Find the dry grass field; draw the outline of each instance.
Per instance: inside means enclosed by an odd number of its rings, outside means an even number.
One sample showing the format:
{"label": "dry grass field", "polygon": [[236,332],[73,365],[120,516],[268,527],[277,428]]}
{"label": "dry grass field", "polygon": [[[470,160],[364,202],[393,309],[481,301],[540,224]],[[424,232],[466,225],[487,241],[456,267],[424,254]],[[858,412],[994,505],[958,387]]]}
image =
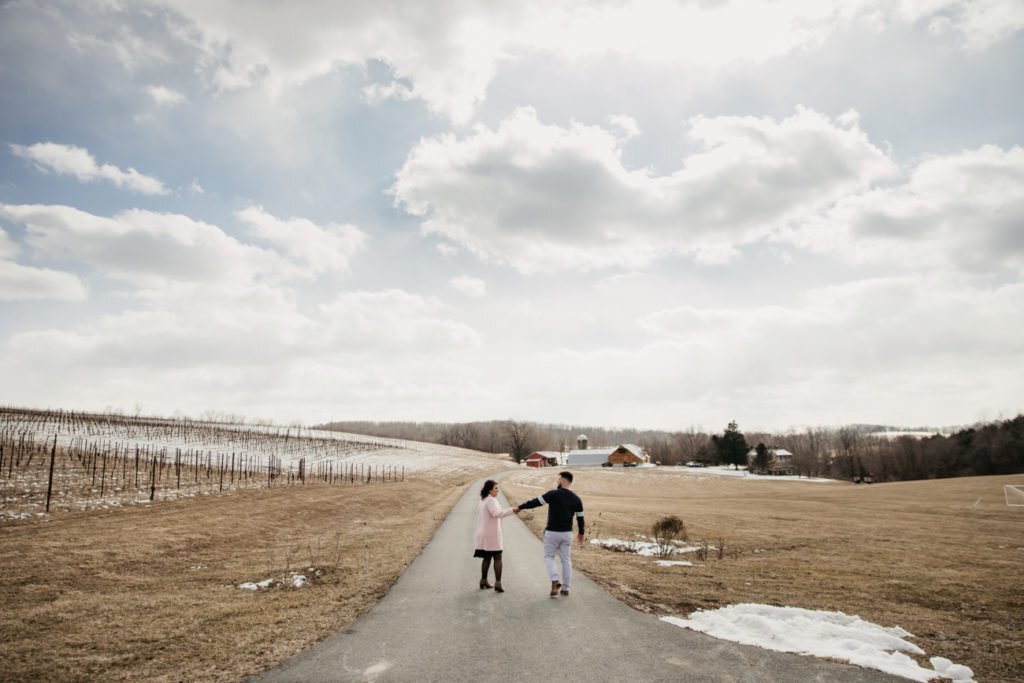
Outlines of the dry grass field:
{"label": "dry grass field", "polygon": [[[691,542],[706,539],[715,548],[724,541],[724,559],[712,550],[706,562],[693,559],[695,567],[657,567],[653,558],[606,550],[590,544],[574,554],[574,564],[619,598],[639,609],[660,615],[682,615],[742,602],[841,611],[882,625],[906,628],[929,656],[942,656],[972,667],[979,681],[1022,681],[1024,673],[1024,508],[1004,505],[1003,484],[1024,484],[1024,476],[968,478],[855,486],[851,484],[746,480],[672,468],[617,470],[590,468],[578,470],[574,489],[584,500],[589,538],[626,538],[648,534],[653,521],[672,513],[685,520]],[[503,480],[503,489],[512,505],[554,486],[555,469],[519,473]],[[541,509],[521,516],[539,534],[545,517]]]}
{"label": "dry grass field", "polygon": [[[0,679],[24,681],[236,681],[271,667],[354,621],[379,599],[421,549],[458,498],[469,476],[441,481],[408,478],[405,482],[375,486],[310,486],[258,490],[117,509],[58,515],[46,521],[0,525]],[[239,588],[240,583],[279,578],[280,584],[254,591]],[[300,588],[289,585],[293,570],[310,580]]]}

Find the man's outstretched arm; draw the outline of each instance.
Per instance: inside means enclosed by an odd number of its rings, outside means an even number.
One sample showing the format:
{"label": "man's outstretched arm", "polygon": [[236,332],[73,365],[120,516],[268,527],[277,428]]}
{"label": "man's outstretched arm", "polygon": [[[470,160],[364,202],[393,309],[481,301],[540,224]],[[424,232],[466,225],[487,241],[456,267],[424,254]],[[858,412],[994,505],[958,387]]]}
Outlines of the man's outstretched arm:
{"label": "man's outstretched arm", "polygon": [[544,496],[548,494],[544,494],[520,504],[517,506],[519,510],[532,509],[547,504]]}

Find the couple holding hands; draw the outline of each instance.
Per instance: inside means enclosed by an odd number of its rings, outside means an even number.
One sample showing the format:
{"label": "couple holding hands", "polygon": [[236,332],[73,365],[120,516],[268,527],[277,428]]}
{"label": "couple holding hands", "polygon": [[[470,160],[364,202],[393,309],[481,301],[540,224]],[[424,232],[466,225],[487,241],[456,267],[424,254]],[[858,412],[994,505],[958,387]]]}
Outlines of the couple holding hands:
{"label": "couple holding hands", "polygon": [[[577,522],[579,543],[583,542],[585,525],[582,501],[571,489],[573,478],[572,472],[564,471],[558,474],[557,487],[536,498],[510,508],[502,509],[496,498],[500,489],[494,480],[487,480],[482,487],[478,514],[474,557],[482,558],[480,589],[489,589],[488,576],[493,560],[495,575],[494,591],[504,592],[501,584],[503,545],[501,519],[524,510],[548,505],[548,517],[544,535],[544,559],[551,582],[550,597],[568,596],[571,579],[572,524],[574,517]],[[560,582],[555,560],[556,554],[560,559],[562,573]]]}

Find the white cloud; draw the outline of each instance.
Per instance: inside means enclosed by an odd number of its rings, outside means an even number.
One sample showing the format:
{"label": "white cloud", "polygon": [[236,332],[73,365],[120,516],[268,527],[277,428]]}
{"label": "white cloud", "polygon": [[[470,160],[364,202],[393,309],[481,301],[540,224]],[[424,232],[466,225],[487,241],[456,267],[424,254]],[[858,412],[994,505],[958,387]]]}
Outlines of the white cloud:
{"label": "white cloud", "polygon": [[464,295],[472,297],[482,297],[486,295],[487,291],[486,282],[480,279],[472,277],[467,275],[463,275],[452,279],[450,282],[451,286]]}
{"label": "white cloud", "polygon": [[355,254],[364,249],[368,238],[366,234],[355,226],[348,224],[330,224],[320,226],[307,219],[301,218],[279,219],[266,212],[260,207],[252,206],[238,212],[238,216],[250,229],[255,236],[279,248],[290,257],[308,266],[311,272],[347,271],[351,260]]}
{"label": "white cloud", "polygon": [[[308,3],[303,6],[270,4],[255,12],[232,0],[175,0],[165,3],[193,22],[192,38],[204,53],[200,68],[213,87],[224,90],[250,87],[263,82],[273,94],[325,75],[341,65],[362,65],[371,60],[381,60],[391,65],[396,81],[407,80],[413,84],[409,87],[396,83],[369,88],[363,95],[369,99],[421,97],[434,111],[465,121],[482,98],[495,70],[494,49],[501,49],[500,35],[520,12],[512,8],[488,7],[480,18],[480,10],[438,4],[428,12],[403,0],[392,0],[373,5],[327,2]],[[301,42],[286,36],[303,35]]]}
{"label": "white cloud", "polygon": [[919,266],[952,266],[974,272],[1024,271],[1024,148],[1016,147],[1006,150],[990,144],[977,149],[925,159],[910,170],[903,183],[845,197],[829,210],[797,224],[788,239],[852,262],[913,264]]}
{"label": "white cloud", "polygon": [[132,191],[148,195],[165,195],[169,192],[160,180],[140,173],[135,168],[129,168],[125,171],[112,164],[98,164],[95,158],[86,149],[75,146],[46,142],[26,146],[11,144],[10,149],[15,155],[33,162],[40,171],[72,176],[81,182],[108,181],[118,187],[123,187]]}
{"label": "white cloud", "polygon": [[[884,278],[810,290],[802,300],[789,305],[757,305],[725,307],[683,305],[638,318],[638,344],[590,350],[567,348],[538,349],[524,359],[519,380],[512,380],[510,394],[529,392],[529,386],[544,377],[545,392],[531,395],[531,404],[539,414],[564,414],[567,402],[583,414],[600,414],[611,423],[670,425],[694,418],[723,426],[730,419],[774,428],[812,423],[835,424],[862,422],[953,424],[971,419],[982,406],[1020,406],[1021,378],[1005,369],[1024,363],[1024,341],[1015,328],[1024,302],[1024,284],[979,289],[958,278],[937,276]],[[607,386],[624,386],[639,403],[634,413],[619,405],[614,412],[600,405]]]}
{"label": "white cloud", "polygon": [[466,324],[453,320],[447,307],[437,301],[399,290],[344,292],[327,304],[306,308],[290,289],[273,284],[250,284],[243,287],[210,288],[202,283],[173,283],[161,288],[143,291],[135,299],[138,307],[102,317],[78,328],[38,329],[11,335],[8,352],[26,358],[43,357],[58,358],[70,365],[105,366],[109,372],[133,372],[139,368],[157,368],[173,357],[176,368],[206,367],[227,373],[242,373],[256,364],[282,369],[297,358],[328,365],[332,363],[386,365],[405,355],[442,354],[476,348],[480,342],[478,334]]}
{"label": "white cloud", "polygon": [[[129,26],[123,24],[103,35],[72,31],[67,34],[68,44],[78,52],[105,52],[113,56],[127,72],[134,73],[147,66],[170,62],[170,57],[162,45],[156,42],[148,40],[134,32]],[[110,9],[121,10],[117,5]]]}
{"label": "white cloud", "polygon": [[10,238],[4,230],[0,228],[0,259],[6,259],[15,257],[20,251],[18,247]]}
{"label": "white cloud", "polygon": [[35,205],[0,205],[0,216],[26,227],[26,243],[50,258],[75,260],[106,276],[142,287],[159,287],[171,282],[250,283],[262,278],[276,278],[296,275],[298,270],[274,252],[238,242],[217,227],[179,214],[166,214],[134,209],[119,213],[110,218],[98,216],[67,206]]}
{"label": "white cloud", "polygon": [[[51,327],[45,325],[11,333],[1,354],[5,363],[24,363],[37,370],[18,373],[19,396],[32,400],[34,382],[51,372],[64,377],[73,395],[73,386],[96,386],[97,394],[114,393],[138,385],[134,378],[140,370],[179,390],[179,397],[201,389],[209,396],[221,396],[228,388],[248,394],[270,392],[295,359],[302,359],[306,371],[322,378],[339,376],[337,368],[360,367],[364,386],[414,386],[449,353],[475,350],[481,343],[478,333],[438,300],[399,290],[341,292],[324,305],[307,304],[288,284],[318,272],[344,269],[363,237],[344,226],[318,226],[302,219],[278,220],[254,206],[241,213],[261,236],[301,263],[301,268],[276,252],[241,243],[215,226],[180,215],[131,210],[107,218],[64,206],[0,205],[0,217],[25,227],[25,247],[38,255],[75,262],[103,275],[135,286],[118,299],[125,308],[77,326]],[[0,298],[82,298],[85,290],[74,276],[0,262]],[[163,372],[168,358],[194,381],[193,390]],[[426,354],[433,358],[428,372],[406,358],[421,358]],[[318,384],[315,391],[331,394],[331,384]],[[223,405],[235,405],[236,397],[223,394]],[[286,248],[289,242],[304,243],[305,247]]]}
{"label": "white cloud", "polygon": [[361,91],[363,101],[369,104],[377,104],[383,101],[391,99],[402,101],[407,101],[415,98],[415,94],[411,88],[404,84],[396,81],[386,84],[375,83],[364,87]]}
{"label": "white cloud", "polygon": [[[991,288],[978,288],[956,278],[936,276],[882,278],[811,290],[799,305],[716,309],[684,306],[651,314],[637,321],[642,330],[685,350],[686,377],[713,387],[716,375],[732,383],[736,392],[828,377],[829,382],[868,383],[881,387],[889,377],[930,377],[937,382],[959,383],[963,377],[972,376],[982,382],[993,379],[996,369],[1015,366],[1024,353],[1024,342],[1016,330],[1015,311],[1024,306],[1024,285],[1014,284]],[[899,392],[911,389],[894,384],[889,390]],[[972,375],[968,368],[978,368],[980,375]]]}
{"label": "white cloud", "polygon": [[203,283],[172,283],[158,289],[144,291],[136,300],[137,308],[103,316],[79,327],[39,329],[11,335],[9,351],[23,357],[50,357],[71,365],[99,366],[114,374],[137,371],[139,367],[157,369],[169,359],[179,368],[222,366],[229,373],[261,363],[281,363],[288,355],[305,349],[304,335],[316,325],[297,310],[293,298],[285,289],[269,285],[252,284],[242,287],[210,287]]}
{"label": "white cloud", "polygon": [[197,179],[194,178],[191,183],[188,189],[191,194],[196,195],[200,195],[205,194],[205,190],[200,184]]}
{"label": "white cloud", "polygon": [[63,404],[91,407],[122,403],[125,397],[144,397],[148,408],[169,413],[182,406],[189,412],[209,407],[280,419],[325,420],[336,410],[369,418],[399,404],[433,405],[436,419],[447,402],[467,393],[480,393],[458,353],[471,352],[480,345],[475,330],[451,318],[450,309],[434,300],[398,290],[344,293],[322,306],[304,306],[302,297],[276,284],[251,284],[244,287],[211,287],[203,283],[173,283],[135,298],[136,308],[90,320],[79,326],[44,327],[13,333],[0,347],[0,372],[11,381],[4,386],[24,403],[52,401],[54,381],[59,377]]}
{"label": "white cloud", "polygon": [[421,218],[424,234],[439,234],[485,258],[508,263],[522,271],[639,266],[670,253],[694,253],[701,262],[719,263],[734,256],[736,247],[768,236],[776,225],[792,214],[824,206],[895,172],[894,163],[846,116],[844,125],[803,107],[784,120],[748,117],[694,117],[688,133],[700,148],[684,160],[679,171],[658,177],[646,169],[630,170],[623,165],[618,137],[604,128],[574,123],[567,127],[543,124],[531,108],[521,108],[505,119],[495,131],[479,125],[463,139],[447,134],[421,140],[408,156],[392,188],[397,206]]}
{"label": "white cloud", "polygon": [[611,115],[608,120],[622,131],[623,136],[626,140],[638,136],[641,132],[637,121],[633,118],[627,115]]}
{"label": "white cloud", "polygon": [[423,297],[400,290],[394,289],[376,292],[357,291],[340,294],[331,302],[318,308],[325,321],[330,321],[328,338],[334,343],[361,348],[371,348],[377,351],[402,350],[419,353],[426,353],[475,348],[480,345],[480,337],[471,327],[449,318],[450,308],[435,299]]}
{"label": "white cloud", "polygon": [[53,300],[78,301],[86,298],[87,290],[81,281],[73,274],[48,269],[25,266],[9,261],[0,260],[0,300],[6,301],[21,300]]}
{"label": "white cloud", "polygon": [[[911,15],[918,19],[927,18],[929,30],[937,34],[952,32],[959,34],[966,49],[973,51],[984,50],[1024,29],[1024,7],[1018,2],[999,0],[947,0],[943,2],[903,3],[912,6],[916,5],[920,8]],[[929,5],[935,8],[929,13]]]}
{"label": "white cloud", "polygon": [[363,94],[370,102],[386,97],[421,97],[433,111],[466,122],[483,99],[500,63],[526,53],[542,53],[573,61],[612,55],[635,64],[699,65],[716,68],[742,61],[763,61],[798,49],[815,49],[835,33],[862,24],[881,30],[927,24],[934,33],[954,32],[968,49],[982,49],[1008,37],[1024,26],[1024,10],[1017,0],[943,0],[892,2],[880,0],[850,0],[777,2],[773,0],[701,3],[641,0],[607,3],[572,0],[556,3],[534,0],[510,6],[499,3],[467,5],[450,0],[434,3],[429,13],[408,0],[383,0],[372,5],[323,1],[295,4],[268,4],[255,13],[237,0],[171,0],[155,3],[172,7],[193,22],[194,41],[205,51],[202,68],[216,88],[232,89],[266,82],[273,92],[326,74],[339,65],[360,65],[376,59],[391,65],[395,77],[411,84],[372,85]]}
{"label": "white cloud", "polygon": [[166,86],[150,85],[145,88],[147,93],[157,105],[172,107],[186,102],[187,98],[180,92]]}

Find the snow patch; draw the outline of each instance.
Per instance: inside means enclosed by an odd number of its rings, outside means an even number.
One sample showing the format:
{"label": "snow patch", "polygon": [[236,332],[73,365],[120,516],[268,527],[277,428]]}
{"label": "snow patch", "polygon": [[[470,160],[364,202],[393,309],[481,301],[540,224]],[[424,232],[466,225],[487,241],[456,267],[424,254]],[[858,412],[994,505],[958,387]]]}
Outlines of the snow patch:
{"label": "snow patch", "polygon": [[929,661],[934,669],[945,678],[948,678],[957,683],[967,683],[973,679],[973,670],[966,666],[953,663],[951,660],[941,657],[932,657]]}
{"label": "snow patch", "polygon": [[695,565],[692,562],[686,561],[679,561],[661,560],[657,560],[656,564],[661,567],[683,566],[687,566],[691,567]]}
{"label": "snow patch", "polygon": [[730,641],[777,651],[831,658],[922,682],[938,678],[950,679],[959,683],[971,682],[974,674],[968,667],[955,664],[945,658],[935,657],[931,659],[932,669],[924,668],[906,654],[925,655],[924,650],[905,639],[914,637],[900,627],[883,627],[840,612],[821,611],[753,604],[739,604],[715,610],[693,612],[687,619],[675,617],[662,617],[663,621]]}
{"label": "snow patch", "polygon": [[[666,555],[696,552],[703,546],[690,546],[676,540],[667,552],[662,552],[663,548],[660,544],[644,537],[631,540],[625,540],[612,538],[606,539],[592,539],[590,543],[613,551],[629,553],[647,557],[654,557]],[[710,545],[708,549],[714,549]]]}
{"label": "snow patch", "polygon": [[838,483],[838,480],[825,478],[815,478],[793,475],[769,475],[755,474],[745,469],[736,470],[725,466],[713,466],[704,468],[686,469],[679,468],[679,473],[685,476],[704,475],[740,478],[750,481],[796,481],[808,483]]}

